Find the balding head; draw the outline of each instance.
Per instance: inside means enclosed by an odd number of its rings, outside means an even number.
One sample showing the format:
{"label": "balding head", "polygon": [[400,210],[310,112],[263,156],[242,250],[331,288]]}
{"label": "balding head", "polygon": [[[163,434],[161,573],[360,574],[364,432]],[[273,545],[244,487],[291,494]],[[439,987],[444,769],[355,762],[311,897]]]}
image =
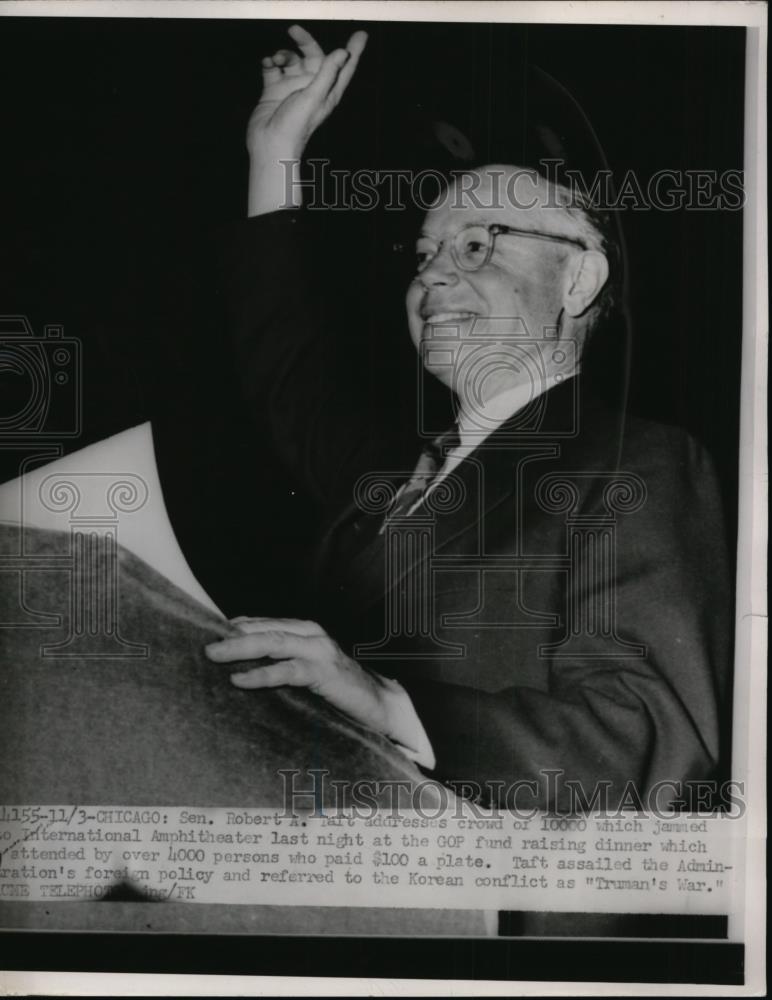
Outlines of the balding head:
{"label": "balding head", "polygon": [[430,207],[430,211],[446,209],[450,211],[467,209],[480,211],[491,221],[525,227],[530,222],[534,228],[581,239],[589,248],[602,250],[602,238],[588,216],[587,207],[577,199],[577,193],[551,182],[534,169],[502,164],[492,164],[458,174]]}

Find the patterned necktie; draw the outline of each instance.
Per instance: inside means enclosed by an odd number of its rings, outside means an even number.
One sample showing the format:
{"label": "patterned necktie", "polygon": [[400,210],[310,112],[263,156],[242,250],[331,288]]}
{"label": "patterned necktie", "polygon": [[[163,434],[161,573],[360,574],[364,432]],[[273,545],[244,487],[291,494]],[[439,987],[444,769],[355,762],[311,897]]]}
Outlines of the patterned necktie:
{"label": "patterned necktie", "polygon": [[457,424],[454,424],[450,429],[426,445],[421,454],[411,479],[399,490],[391,507],[387,513],[381,528],[382,533],[387,522],[393,519],[407,516],[411,510],[427,493],[444,464],[447,455],[460,446],[460,438]]}
{"label": "patterned necktie", "polygon": [[338,599],[345,597],[345,593],[356,596],[357,607],[368,587],[373,588],[373,596],[381,592],[383,587],[382,559],[386,548],[381,544],[374,551],[372,544],[385,533],[386,526],[394,517],[404,517],[423,496],[442,467],[448,453],[460,445],[458,429],[455,424],[451,429],[426,445],[420,456],[412,477],[397,493],[390,509],[385,516],[363,516],[361,511],[354,511],[331,532],[317,561],[316,578],[326,601],[332,589]]}

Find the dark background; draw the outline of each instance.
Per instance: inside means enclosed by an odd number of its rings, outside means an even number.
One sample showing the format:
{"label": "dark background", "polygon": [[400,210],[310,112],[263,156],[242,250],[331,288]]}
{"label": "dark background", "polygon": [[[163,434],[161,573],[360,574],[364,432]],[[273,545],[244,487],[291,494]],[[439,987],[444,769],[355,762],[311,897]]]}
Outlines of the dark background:
{"label": "dark background", "polygon": [[[240,409],[212,263],[223,225],[246,214],[245,122],[260,93],[260,57],[286,44],[288,22],[3,18],[2,107],[0,314],[27,314],[37,334],[52,322],[83,342],[83,432],[63,445],[69,451],[152,417],[164,491],[178,537],[196,575],[226,613],[301,614],[292,601],[292,555],[309,543],[317,518]],[[427,122],[447,120],[471,140],[478,161],[515,158],[528,66],[539,66],[559,81],[592,122],[605,159],[619,181],[630,168],[645,180],[660,169],[742,169],[744,29],[586,27],[305,22],[326,48],[342,44],[353,28],[366,27],[372,36],[356,77],[335,117],[313,140],[309,156],[329,156],[339,168],[431,167],[439,153],[427,137]],[[724,489],[730,545],[735,532],[741,339],[741,211],[621,212],[628,257],[631,362],[630,407],[645,416],[686,426],[714,455]],[[369,378],[375,399],[413,405],[416,369],[402,314],[403,272],[392,262],[391,243],[411,240],[416,214],[378,211],[320,219],[329,250],[318,262],[333,308],[351,377]],[[3,479],[17,475],[20,452],[0,447]],[[0,371],[0,388],[12,401],[20,386]],[[610,386],[620,379],[616,360],[603,374]]]}

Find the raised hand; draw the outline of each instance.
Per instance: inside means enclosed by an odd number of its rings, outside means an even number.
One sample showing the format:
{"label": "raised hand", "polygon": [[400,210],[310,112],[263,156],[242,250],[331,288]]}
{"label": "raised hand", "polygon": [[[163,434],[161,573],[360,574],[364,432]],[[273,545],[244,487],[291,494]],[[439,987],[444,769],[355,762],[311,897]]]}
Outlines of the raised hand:
{"label": "raised hand", "polygon": [[274,157],[297,158],[301,156],[310,137],[334,110],[350,82],[367,41],[367,34],[361,30],[351,35],[345,48],[334,49],[327,56],[310,33],[297,24],[288,30],[299,51],[282,49],[262,60],[263,90],[261,98],[250,118],[247,130],[247,147],[251,157],[263,160]]}

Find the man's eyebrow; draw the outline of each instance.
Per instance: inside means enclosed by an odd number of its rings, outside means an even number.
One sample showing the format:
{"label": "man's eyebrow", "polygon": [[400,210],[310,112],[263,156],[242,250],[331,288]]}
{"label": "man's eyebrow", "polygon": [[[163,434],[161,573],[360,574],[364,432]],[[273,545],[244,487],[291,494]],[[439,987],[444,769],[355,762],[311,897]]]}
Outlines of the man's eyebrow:
{"label": "man's eyebrow", "polygon": [[[460,225],[454,232],[457,232],[464,228],[471,226],[481,226],[485,227],[494,224],[491,220],[480,217],[473,217]],[[424,237],[434,239],[438,238],[433,234],[422,229],[417,235],[417,237]]]}

